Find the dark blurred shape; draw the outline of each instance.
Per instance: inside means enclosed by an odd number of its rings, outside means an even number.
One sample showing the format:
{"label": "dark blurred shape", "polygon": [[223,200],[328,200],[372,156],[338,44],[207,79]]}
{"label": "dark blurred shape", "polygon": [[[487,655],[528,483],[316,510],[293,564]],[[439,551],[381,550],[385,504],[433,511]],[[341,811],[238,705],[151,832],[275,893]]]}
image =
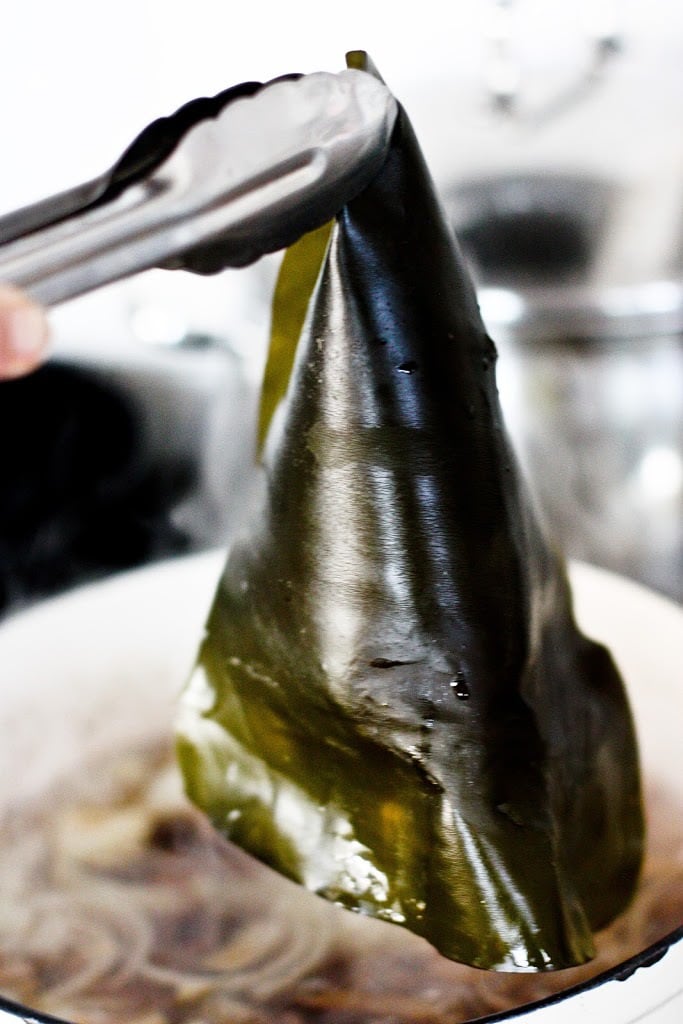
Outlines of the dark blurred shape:
{"label": "dark blurred shape", "polygon": [[103,374],[74,367],[47,365],[29,377],[2,384],[0,391],[0,418],[2,493],[0,504],[0,612],[79,582],[187,550],[188,538],[170,519],[171,510],[191,488],[197,472],[188,458],[165,461],[156,456],[147,441],[140,413],[125,392],[107,383]]}
{"label": "dark blurred shape", "polygon": [[447,195],[447,204],[455,232],[478,280],[483,283],[508,284],[541,284],[562,278],[575,280],[585,275],[590,268],[596,243],[601,233],[609,203],[609,188],[600,181],[577,176],[539,174],[510,175],[462,183]]}

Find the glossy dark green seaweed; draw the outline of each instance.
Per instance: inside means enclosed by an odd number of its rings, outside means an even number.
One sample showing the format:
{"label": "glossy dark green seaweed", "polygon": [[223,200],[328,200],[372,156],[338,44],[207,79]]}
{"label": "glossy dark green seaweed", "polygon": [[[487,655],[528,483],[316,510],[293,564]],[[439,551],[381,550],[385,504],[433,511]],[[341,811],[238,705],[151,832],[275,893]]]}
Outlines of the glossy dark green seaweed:
{"label": "glossy dark green seaweed", "polygon": [[230,553],[179,722],[178,749],[189,793],[228,837],[293,880],[355,911],[403,924],[453,959],[488,969],[552,970],[582,962],[593,954],[592,933],[626,906],[636,881],[641,856],[642,824],[636,741],[621,681],[608,652],[576,631],[565,569],[538,524],[505,433],[494,378],[496,350],[484,331],[472,288],[407,119],[402,111],[383,172],[338,217],[302,335],[279,436],[269,444],[269,490],[262,516]]}

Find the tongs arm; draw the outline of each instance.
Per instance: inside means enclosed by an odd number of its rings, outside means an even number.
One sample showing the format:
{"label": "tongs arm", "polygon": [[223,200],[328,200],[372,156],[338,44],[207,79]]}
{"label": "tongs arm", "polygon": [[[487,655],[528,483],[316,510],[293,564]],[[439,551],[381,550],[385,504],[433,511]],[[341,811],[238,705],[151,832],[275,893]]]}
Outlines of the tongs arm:
{"label": "tongs arm", "polygon": [[103,178],[0,220],[0,279],[22,288],[45,305],[52,305],[154,266],[167,265],[210,273],[228,266],[241,266],[291,243],[302,234],[326,222],[373,178],[384,161],[396,114],[396,102],[383,84],[362,71],[346,70],[337,75],[322,73],[274,81],[264,86],[249,85],[247,96],[238,90],[215,116],[204,117],[186,130],[170,153],[122,186]]}

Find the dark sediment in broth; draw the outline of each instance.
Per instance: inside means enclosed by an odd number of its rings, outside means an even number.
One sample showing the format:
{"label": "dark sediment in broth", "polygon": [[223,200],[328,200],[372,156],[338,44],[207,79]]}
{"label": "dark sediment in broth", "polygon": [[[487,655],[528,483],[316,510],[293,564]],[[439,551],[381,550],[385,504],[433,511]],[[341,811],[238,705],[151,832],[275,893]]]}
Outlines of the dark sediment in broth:
{"label": "dark sediment in broth", "polygon": [[390,925],[353,915],[327,904],[256,862],[216,833],[202,814],[189,806],[181,794],[171,752],[161,746],[110,757],[39,805],[14,809],[3,823],[0,863],[0,990],[7,997],[81,1024],[193,1024],[197,1022],[246,1024],[323,1022],[327,1024],[397,1024],[457,1022],[531,1001],[578,983],[629,957],[677,926],[683,918],[683,831],[679,807],[664,793],[648,792],[650,847],[639,892],[630,910],[597,936],[598,956],[589,965],[549,975],[493,974],[445,960],[424,941]]}

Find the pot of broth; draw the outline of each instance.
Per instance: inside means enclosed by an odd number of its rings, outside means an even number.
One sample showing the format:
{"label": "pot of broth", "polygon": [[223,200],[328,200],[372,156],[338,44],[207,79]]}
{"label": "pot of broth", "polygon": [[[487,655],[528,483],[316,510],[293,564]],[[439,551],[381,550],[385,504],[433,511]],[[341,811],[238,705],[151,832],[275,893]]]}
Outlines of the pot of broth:
{"label": "pot of broth", "polygon": [[482,971],[446,960],[421,939],[389,923],[365,918],[330,904],[269,870],[223,839],[184,797],[171,744],[178,694],[189,673],[223,558],[212,553],[177,559],[82,588],[10,618],[0,631],[0,814],[3,823],[0,850],[0,1021],[57,1020],[75,1024],[278,1021],[412,1024],[512,1018],[550,1024],[574,1020],[579,1012],[587,1022],[678,1021],[682,1006],[683,832],[680,743],[681,610],[666,600],[616,576],[577,563],[571,570],[577,615],[584,631],[609,645],[624,675],[637,724],[645,778],[648,824],[647,856],[637,895],[628,910],[597,937],[598,957],[582,967],[533,975]]}

